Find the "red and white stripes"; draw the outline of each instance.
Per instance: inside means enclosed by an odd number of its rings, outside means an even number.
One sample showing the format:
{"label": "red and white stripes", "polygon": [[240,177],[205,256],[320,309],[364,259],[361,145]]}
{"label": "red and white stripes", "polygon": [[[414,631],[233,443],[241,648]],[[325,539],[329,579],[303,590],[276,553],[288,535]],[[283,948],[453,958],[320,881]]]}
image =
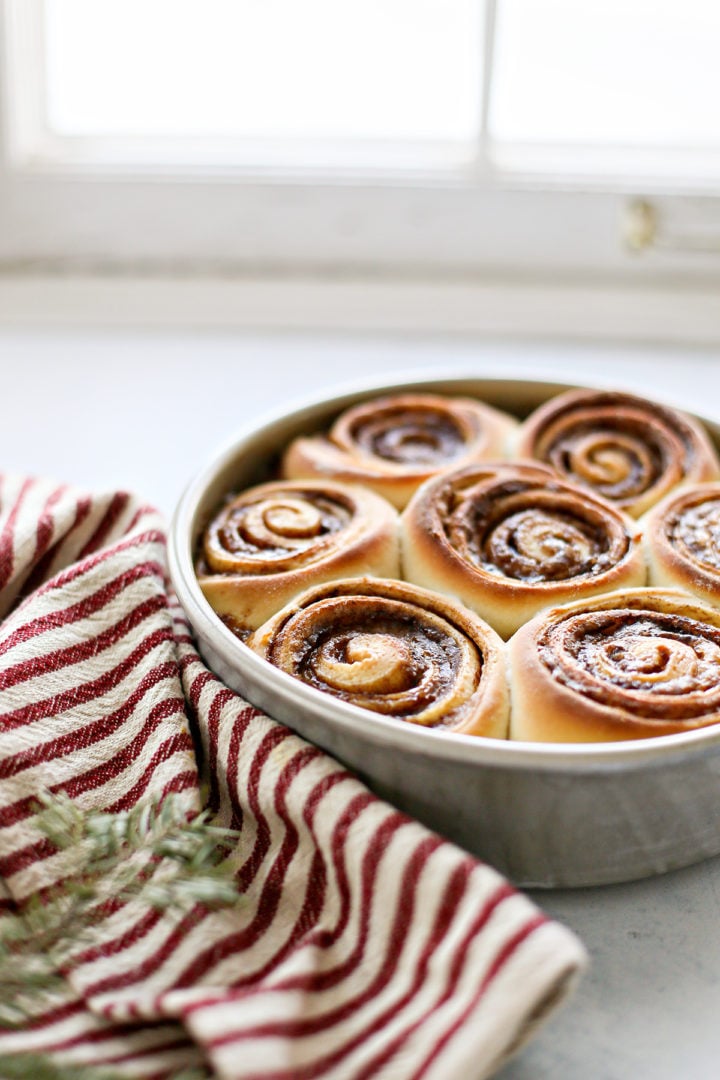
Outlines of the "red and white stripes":
{"label": "red and white stripes", "polygon": [[200,807],[200,786],[190,724],[202,746],[210,803],[221,821],[242,830],[233,865],[244,900],[235,910],[209,914],[197,908],[181,919],[130,904],[112,909],[99,931],[98,944],[76,954],[65,997],[21,1032],[0,1034],[0,1050],[51,1049],[64,1062],[109,1062],[129,1075],[160,1078],[202,1061],[218,1076],[263,1080],[479,1077],[489,1075],[546,1002],[556,1000],[583,962],[583,949],[569,932],[545,918],[495,873],[377,799],[335,761],[248,706],[207,671],[194,649],[184,617],[168,593],[162,524],[153,511],[123,493],[94,497],[34,480],[3,478],[0,494],[0,742],[0,874],[5,887],[1,912],[66,874],[67,854],[57,854],[34,825],[32,799],[40,789],[64,790],[83,807],[120,811],[152,793],[184,792],[190,809]]}

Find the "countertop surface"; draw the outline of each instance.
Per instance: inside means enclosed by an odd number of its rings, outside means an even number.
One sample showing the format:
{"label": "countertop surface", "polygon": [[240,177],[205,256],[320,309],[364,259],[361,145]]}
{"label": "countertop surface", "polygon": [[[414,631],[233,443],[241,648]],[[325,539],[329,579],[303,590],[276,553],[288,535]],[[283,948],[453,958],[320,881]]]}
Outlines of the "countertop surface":
{"label": "countertop surface", "polygon": [[[459,373],[596,382],[636,391],[720,418],[720,354],[675,350],[479,342],[451,340],[196,333],[0,330],[3,419],[0,429],[1,469],[49,475],[94,490],[122,487],[137,491],[170,515],[185,484],[235,432],[267,411],[293,406],[299,398],[332,393],[348,382],[399,375]],[[609,887],[532,894],[544,910],[577,931],[591,954],[591,965],[575,996],[499,1075],[504,1080],[581,1077],[585,1080],[713,1080],[720,1075],[720,857],[692,867],[645,881]]]}

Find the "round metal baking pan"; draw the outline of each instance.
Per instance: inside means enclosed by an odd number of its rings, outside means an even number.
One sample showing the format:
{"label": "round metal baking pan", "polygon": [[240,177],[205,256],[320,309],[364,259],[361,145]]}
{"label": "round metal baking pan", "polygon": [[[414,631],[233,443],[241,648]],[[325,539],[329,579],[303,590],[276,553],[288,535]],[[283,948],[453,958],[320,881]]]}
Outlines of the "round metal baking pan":
{"label": "round metal baking pan", "polygon": [[[521,417],[551,397],[574,386],[560,383],[460,376],[369,385],[269,418],[235,438],[192,482],[177,508],[170,532],[169,559],[173,585],[193,627],[201,654],[210,668],[243,697],[350,766],[381,796],[501,870],[520,886],[561,887],[617,883],[660,873],[720,853],[720,726],[647,740],[597,744],[545,744],[501,741],[435,731],[365,711],[299,683],[250,651],[228,630],[206,602],[194,575],[193,558],[198,536],[226,494],[266,479],[277,463],[279,452],[298,434],[324,429],[337,413],[366,398],[406,390],[473,396]],[[715,443],[720,446],[720,426],[701,417]]]}

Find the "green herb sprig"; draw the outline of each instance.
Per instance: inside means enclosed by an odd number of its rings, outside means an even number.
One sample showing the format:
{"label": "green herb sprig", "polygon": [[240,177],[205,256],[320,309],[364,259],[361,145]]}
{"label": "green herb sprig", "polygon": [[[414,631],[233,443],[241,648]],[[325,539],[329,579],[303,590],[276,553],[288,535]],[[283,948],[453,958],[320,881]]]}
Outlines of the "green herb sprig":
{"label": "green herb sprig", "polygon": [[[17,1029],[67,991],[64,974],[72,968],[73,956],[97,941],[98,927],[111,911],[108,905],[133,901],[181,916],[199,905],[203,909],[225,908],[239,903],[239,894],[226,860],[238,842],[239,832],[214,825],[208,811],[190,816],[186,801],[177,795],[145,801],[127,812],[111,813],[81,810],[66,794],[42,795],[36,824],[58,851],[67,852],[71,873],[0,920],[0,1031]],[[65,1080],[71,1076],[91,1080],[113,1080],[108,1070],[76,1065],[69,1070],[43,1054],[0,1054],[0,1076],[12,1080],[16,1077],[38,1080]],[[208,1075],[191,1069],[182,1073],[184,1080]]]}

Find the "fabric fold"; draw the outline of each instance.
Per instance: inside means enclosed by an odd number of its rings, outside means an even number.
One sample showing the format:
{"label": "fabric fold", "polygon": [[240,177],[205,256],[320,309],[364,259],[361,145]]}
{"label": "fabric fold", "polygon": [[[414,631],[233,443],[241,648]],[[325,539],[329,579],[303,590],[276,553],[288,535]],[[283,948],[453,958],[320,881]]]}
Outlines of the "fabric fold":
{"label": "fabric fold", "polygon": [[384,803],[332,758],[264,716],[223,685],[203,664],[166,578],[164,523],[154,511],[126,493],[93,496],[44,481],[4,476],[0,490],[0,835],[1,908],[7,911],[69,873],[69,852],[57,853],[36,826],[34,799],[40,790],[64,791],[83,808],[119,812],[150,796],[180,793],[190,812],[208,804],[222,824],[241,830],[232,865],[242,897],[234,910],[161,914],[133,902],[108,913],[92,948],[81,949],[67,975],[67,994],[23,1031],[0,1034],[0,1052],[44,1049],[65,1062],[104,1062],[133,1076],[168,1077],[199,1062],[225,1080],[325,1078],[451,1078],[487,1077],[551,1007],[561,1001],[585,962],[585,951],[571,932],[550,920],[491,869]]}

